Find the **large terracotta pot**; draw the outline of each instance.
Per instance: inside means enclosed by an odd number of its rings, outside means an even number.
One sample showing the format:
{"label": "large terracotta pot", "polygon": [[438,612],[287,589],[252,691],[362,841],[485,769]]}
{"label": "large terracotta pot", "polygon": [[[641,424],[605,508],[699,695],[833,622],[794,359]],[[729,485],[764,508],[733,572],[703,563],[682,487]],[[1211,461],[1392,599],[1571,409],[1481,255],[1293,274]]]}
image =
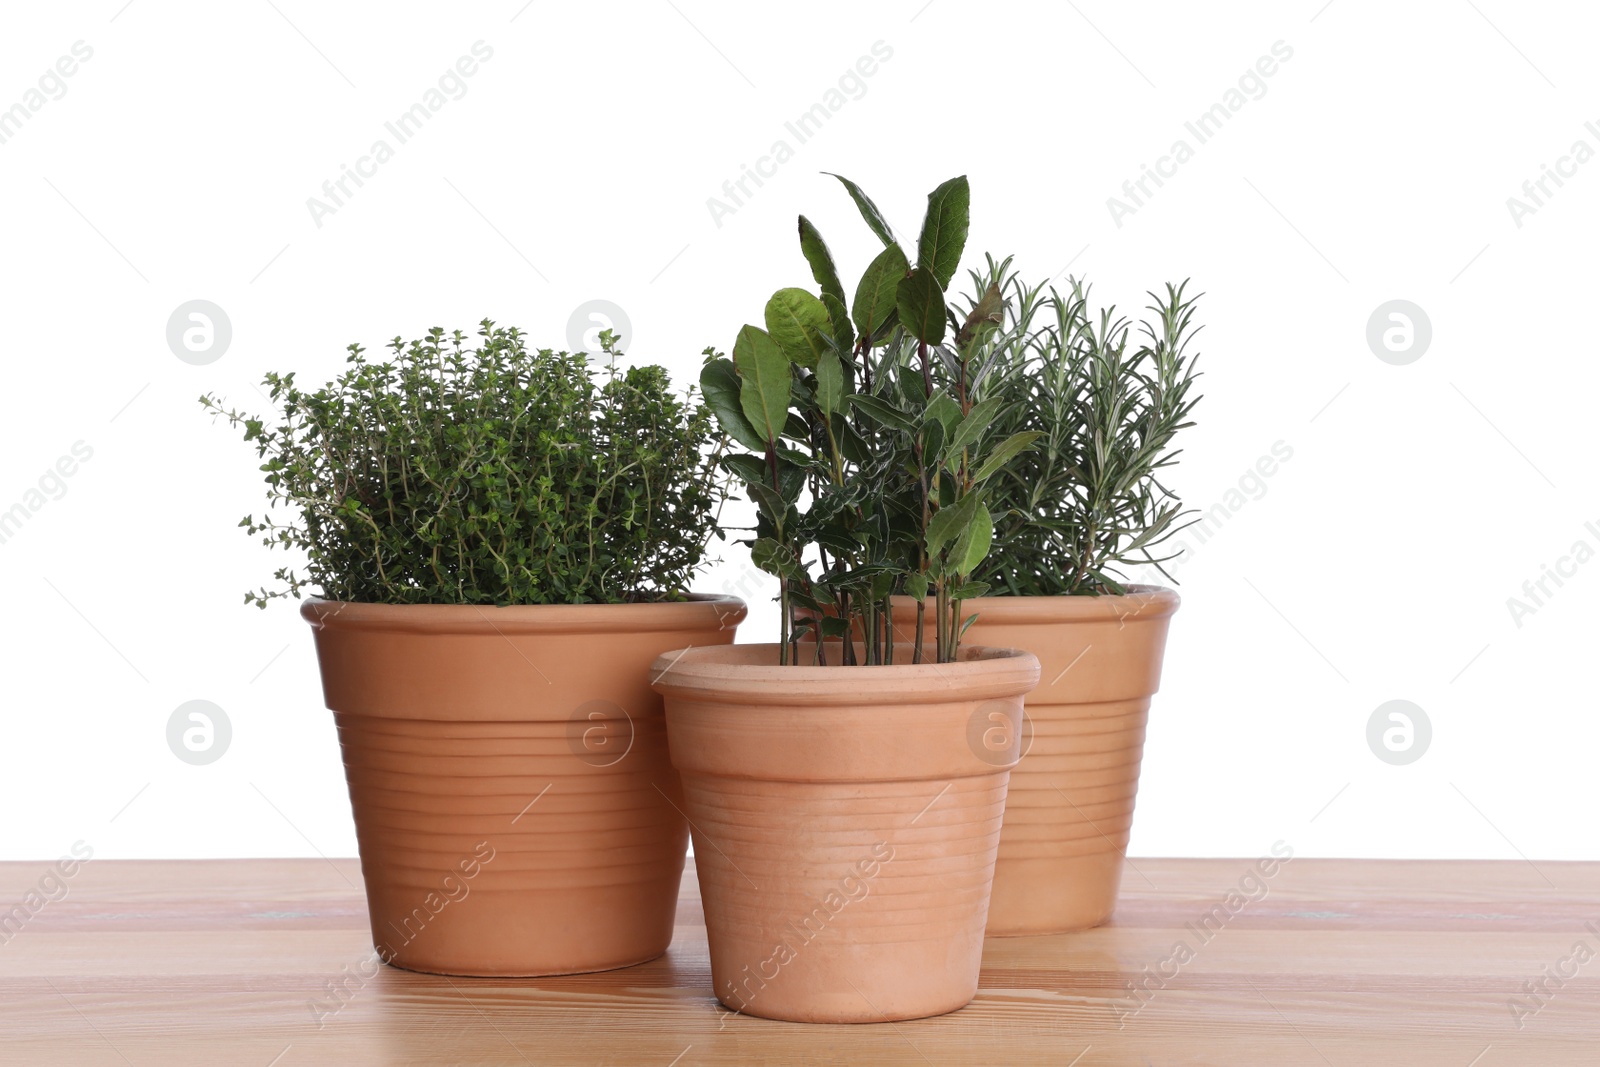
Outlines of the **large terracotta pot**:
{"label": "large terracotta pot", "polygon": [[666,649],[730,643],[746,608],[734,597],[700,597],[681,603],[528,606],[382,605],[307,600],[300,610],[314,628],[326,704],[335,714],[356,826],[375,948],[385,961],[411,970],[460,975],[523,976],[575,973],[626,966],[659,956],[670,942],[687,838],[678,779],[669,762],[660,698],[650,689],[649,663]]}
{"label": "large terracotta pot", "polygon": [[[1026,649],[1039,657],[1042,682],[1027,698],[1021,761],[1013,772],[996,865],[988,933],[1001,936],[1056,933],[1089,928],[1104,923],[1114,910],[1133,817],[1149,707],[1158,686],[1169,623],[1180,602],[1177,593],[1163,587],[1135,586],[1123,596],[985,597],[964,602],[963,616],[978,615],[963,639],[976,644]],[[894,622],[901,635],[915,633],[915,602],[896,597]]]}
{"label": "large terracotta pot", "polygon": [[976,993],[995,854],[1010,768],[1017,758],[1022,696],[1038,682],[1039,662],[1028,652],[967,647],[961,663],[862,667],[778,666],[776,644],[692,649],[657,659],[655,687],[664,694],[672,759],[682,776],[707,924],[715,995],[732,1011],[802,1022],[882,1022],[942,1014],[966,1005]]}

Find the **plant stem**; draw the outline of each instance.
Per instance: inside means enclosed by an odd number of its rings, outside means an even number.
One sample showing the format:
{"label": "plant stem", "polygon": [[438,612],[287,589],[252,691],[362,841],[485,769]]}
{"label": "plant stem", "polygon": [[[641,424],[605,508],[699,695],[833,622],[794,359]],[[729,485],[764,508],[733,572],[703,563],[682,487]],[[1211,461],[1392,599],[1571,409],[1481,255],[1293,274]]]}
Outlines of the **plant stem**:
{"label": "plant stem", "polygon": [[780,579],[780,665],[789,665],[790,608],[789,584],[787,579]]}

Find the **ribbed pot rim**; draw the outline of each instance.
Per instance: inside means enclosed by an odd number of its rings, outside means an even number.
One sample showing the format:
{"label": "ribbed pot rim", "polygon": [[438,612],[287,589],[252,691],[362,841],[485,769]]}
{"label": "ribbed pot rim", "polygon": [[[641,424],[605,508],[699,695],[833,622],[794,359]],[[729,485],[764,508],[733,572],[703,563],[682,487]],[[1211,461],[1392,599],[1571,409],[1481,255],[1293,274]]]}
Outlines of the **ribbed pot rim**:
{"label": "ribbed pot rim", "polygon": [[[1027,694],[1038,684],[1040,669],[1037,657],[1025,650],[963,645],[959,662],[862,666],[777,665],[778,643],[694,647],[661,655],[651,666],[652,686],[663,695],[709,699],[725,703],[765,703],[778,697],[788,706],[856,708],[865,703],[884,705],[922,704],[931,699],[996,699]],[[896,645],[896,657],[910,660],[911,644]]]}
{"label": "ribbed pot rim", "polygon": [[[1136,620],[1156,620],[1174,615],[1181,603],[1180,595],[1169,587],[1136,584],[1128,586],[1129,592],[1121,595],[1086,596],[985,596],[962,601],[963,618],[973,614],[980,615],[978,623],[1029,624],[1102,621],[1107,619]],[[915,604],[910,598],[896,596],[896,624],[900,625],[902,606]]]}
{"label": "ribbed pot rim", "polygon": [[720,629],[732,629],[745,619],[748,608],[739,597],[722,594],[689,594],[687,601],[631,604],[566,604],[495,606],[447,604],[386,604],[339,601],[310,597],[301,603],[300,614],[315,628],[431,634],[497,635],[541,633],[638,633],[703,628],[714,621]]}

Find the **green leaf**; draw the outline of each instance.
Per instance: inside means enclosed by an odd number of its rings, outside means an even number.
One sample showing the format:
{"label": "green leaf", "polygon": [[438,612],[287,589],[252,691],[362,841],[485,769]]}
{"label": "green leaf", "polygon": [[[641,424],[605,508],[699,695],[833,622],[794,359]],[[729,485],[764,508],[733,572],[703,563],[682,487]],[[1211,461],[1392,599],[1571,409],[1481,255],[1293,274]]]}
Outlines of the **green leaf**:
{"label": "green leaf", "polygon": [[947,288],[958,267],[968,234],[969,222],[970,193],[967,177],[959,176],[943,183],[930,193],[918,247],[918,266],[932,274],[941,291]]}
{"label": "green leaf", "polygon": [[870,447],[851,421],[846,418],[844,414],[840,413],[834,416],[833,421],[835,436],[839,444],[841,452],[848,461],[865,465],[871,458]]}
{"label": "green leaf", "polygon": [[820,620],[820,629],[824,638],[836,638],[843,637],[851,632],[851,621],[835,616],[823,616]]}
{"label": "green leaf", "polygon": [[895,310],[891,309],[890,313],[869,338],[869,346],[874,348],[886,343],[890,340],[891,336],[898,328],[898,316]]}
{"label": "green leaf", "polygon": [[961,408],[942,388],[927,402],[926,415],[939,420],[949,434],[953,432],[962,420]]}
{"label": "green leaf", "polygon": [[821,299],[829,314],[832,328],[832,336],[836,347],[841,354],[852,352],[855,344],[855,334],[851,321],[849,312],[842,299],[830,293],[825,292]]}
{"label": "green leaf", "polygon": [[800,411],[790,410],[787,416],[783,432],[783,436],[793,441],[804,444],[811,441],[811,431],[805,416]]}
{"label": "green leaf", "polygon": [[779,491],[761,481],[746,482],[747,488],[752,499],[768,520],[777,528],[781,530],[790,511],[789,503]]}
{"label": "green leaf", "polygon": [[839,357],[834,351],[826,351],[819,359],[816,366],[816,401],[825,418],[831,423],[833,413],[838,410],[843,398],[843,368]]}
{"label": "green leaf", "polygon": [[999,286],[995,283],[991,282],[978,302],[969,313],[956,336],[957,347],[964,347],[983,330],[1003,324],[1005,302]]}
{"label": "green leaf", "polygon": [[[952,600],[973,599],[987,595],[992,587],[985,582],[962,579],[954,582],[947,586],[947,593]],[[977,617],[975,613],[964,621],[962,627],[963,632]]]}
{"label": "green leaf", "polygon": [[952,455],[957,455],[965,448],[975,443],[991,423],[1004,402],[1004,397],[994,396],[980,402],[971,408],[950,441],[949,448]]}
{"label": "green leaf", "polygon": [[896,305],[900,323],[918,340],[927,344],[937,344],[944,338],[947,326],[943,290],[929,270],[919,267],[913,269],[898,282],[896,293]]}
{"label": "green leaf", "polygon": [[852,308],[852,315],[858,334],[871,337],[896,310],[897,288],[909,268],[904,252],[896,245],[891,244],[870,263],[858,284]]}
{"label": "green leaf", "polygon": [[981,504],[978,493],[969,493],[953,506],[939,510],[929,522],[926,534],[926,549],[930,556],[937,556],[945,545],[962,536],[967,527],[972,524],[977,509]]}
{"label": "green leaf", "polygon": [[849,396],[849,403],[882,425],[909,432],[915,432],[916,424],[912,418],[878,397],[861,393],[856,393]]}
{"label": "green leaf", "polygon": [[767,445],[745,416],[740,404],[741,383],[733,362],[725,358],[712,360],[705,365],[700,376],[701,391],[706,403],[712,410],[725,434],[744,447],[763,451]]}
{"label": "green leaf", "polygon": [[[792,504],[798,501],[805,484],[806,475],[808,468],[807,464],[788,461],[781,457],[781,452],[792,452],[794,450],[780,449],[779,474],[779,483],[781,494],[785,500]],[[794,452],[800,459],[806,459],[802,453]]]}
{"label": "green leaf", "polygon": [[832,524],[816,530],[814,540],[820,546],[839,555],[846,555],[860,550],[860,541],[849,531],[836,524]]}
{"label": "green leaf", "polygon": [[924,601],[927,595],[929,583],[926,573],[919,571],[907,574],[904,583],[906,593],[918,602]]}
{"label": "green leaf", "polygon": [[[950,561],[954,574],[962,579],[971,574],[987,555],[991,547],[993,536],[993,520],[985,505],[979,499],[973,518],[956,540],[950,552]],[[977,494],[970,494],[966,499],[978,500]]]}
{"label": "green leaf", "polygon": [[889,225],[877,207],[856,184],[840,175],[829,172],[822,172],[837,178],[844,186],[872,231],[877,235],[886,247],[892,246],[896,243]]}
{"label": "green leaf", "polygon": [[922,424],[923,456],[928,467],[936,467],[941,461],[945,446],[946,436],[945,424],[937,417],[931,414],[923,419]]}
{"label": "green leaf", "polygon": [[751,561],[757,568],[781,578],[798,580],[804,578],[804,571],[792,549],[772,538],[759,538],[751,547]]}
{"label": "green leaf", "polygon": [[770,476],[770,470],[763,457],[744,453],[724,455],[721,459],[722,466],[747,484],[765,484]]}
{"label": "green leaf", "polygon": [[842,304],[845,300],[845,293],[829,250],[819,232],[805,216],[801,215],[798,223],[801,249],[811,268],[813,276],[824,295],[832,295]]}
{"label": "green leaf", "polygon": [[734,362],[741,378],[740,401],[741,409],[756,433],[764,439],[763,447],[775,443],[782,432],[787,417],[792,375],[791,362],[780,346],[763,330],[748,324],[741,329],[734,347]]}
{"label": "green leaf", "polygon": [[973,477],[975,482],[982,482],[1004,467],[1005,463],[1019,453],[1032,448],[1035,441],[1045,435],[1038,431],[1025,431],[1014,434],[1003,442],[986,458]]}
{"label": "green leaf", "polygon": [[820,299],[803,289],[791,287],[777,290],[765,307],[765,324],[771,337],[792,361],[806,367],[814,367],[821,352],[829,350],[825,336],[832,331],[832,322],[827,308]]}

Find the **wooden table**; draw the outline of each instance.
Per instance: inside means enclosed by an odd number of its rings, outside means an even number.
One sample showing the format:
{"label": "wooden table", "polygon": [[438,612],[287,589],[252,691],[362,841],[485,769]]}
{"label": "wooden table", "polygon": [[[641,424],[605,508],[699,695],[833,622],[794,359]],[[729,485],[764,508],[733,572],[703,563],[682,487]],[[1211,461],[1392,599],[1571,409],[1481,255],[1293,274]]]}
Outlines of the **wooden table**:
{"label": "wooden table", "polygon": [[[1113,924],[1078,935],[990,940],[977,1001],[959,1013],[920,1022],[859,1026],[806,1026],[724,1015],[711,998],[704,925],[694,878],[686,875],[674,945],[665,958],[625,970],[549,980],[453,979],[373,968],[356,860],[90,861],[67,882],[68,894],[6,928],[3,912],[39,885],[44,864],[0,863],[0,1064],[264,1067],[471,1064],[934,1064],[1173,1065],[1482,1067],[1600,1065],[1600,864],[1294,860],[1224,922],[1200,923],[1251,868],[1245,860],[1132,860]],[[1579,942],[1596,955],[1584,963],[1573,958]],[[1543,981],[1545,992],[1528,999],[1529,981]]]}

